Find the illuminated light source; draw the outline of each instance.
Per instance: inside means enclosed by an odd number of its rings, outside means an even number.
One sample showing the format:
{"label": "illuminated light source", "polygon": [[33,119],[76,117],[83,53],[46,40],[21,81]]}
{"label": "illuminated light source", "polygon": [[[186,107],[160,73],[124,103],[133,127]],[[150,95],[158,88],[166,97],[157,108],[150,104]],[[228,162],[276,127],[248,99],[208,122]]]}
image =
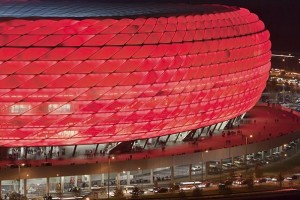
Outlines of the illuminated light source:
{"label": "illuminated light source", "polygon": [[244,113],[252,108],[259,99],[268,79],[270,67],[271,45],[268,32],[257,16],[242,8],[206,5],[197,13],[187,11],[183,14],[172,14],[168,17],[150,16],[132,17],[122,16],[114,18],[105,17],[88,19],[72,18],[27,18],[20,20],[8,18],[2,19],[1,29],[8,30],[0,32],[0,124],[0,132],[6,132],[0,138],[0,146],[31,146],[76,145],[115,142],[148,138],[187,131],[229,120]]}

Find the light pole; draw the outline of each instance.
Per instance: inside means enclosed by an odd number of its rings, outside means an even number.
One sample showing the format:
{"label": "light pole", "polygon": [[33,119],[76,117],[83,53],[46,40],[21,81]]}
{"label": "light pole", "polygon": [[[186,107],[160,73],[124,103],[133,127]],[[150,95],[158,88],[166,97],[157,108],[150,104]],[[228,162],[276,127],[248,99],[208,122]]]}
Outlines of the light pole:
{"label": "light pole", "polygon": [[[280,183],[280,188],[282,188],[282,180],[283,182],[282,178],[283,180],[282,175],[282,167],[281,167],[280,170],[278,177],[279,185]],[[282,158],[281,153],[280,156],[280,167],[281,165],[282,166],[282,160],[283,158],[284,160],[287,156],[286,152],[285,154],[282,155],[285,157]],[[285,143],[284,146],[287,146]]]}
{"label": "light pole", "polygon": [[143,189],[143,172],[141,168],[142,167],[138,167],[138,171],[142,172],[141,173],[141,179],[140,177],[141,183],[141,189]]}
{"label": "light pole", "polygon": [[[247,177],[248,166],[247,163],[247,152],[248,140],[248,136],[245,135],[245,139],[246,143],[245,148],[245,173]],[[253,136],[254,135],[249,135],[249,138],[252,138]]]}
{"label": "light pole", "polygon": [[234,175],[234,170],[233,165],[234,161],[233,163],[233,158],[231,156],[231,144],[229,147],[229,152],[230,166],[230,178],[233,179]]}
{"label": "light pole", "polygon": [[25,165],[23,162],[22,164],[18,164],[18,169],[19,183],[19,200],[21,200],[21,167],[25,166]]}
{"label": "light pole", "polygon": [[115,159],[115,157],[114,156],[110,156],[109,154],[108,159],[108,200],[110,197],[110,167],[111,159]]}
{"label": "light pole", "polygon": [[[201,161],[202,165],[201,170],[201,178],[203,184],[204,178],[204,158],[203,153],[204,153],[202,150],[201,155]],[[207,150],[204,152],[206,153],[209,151]]]}

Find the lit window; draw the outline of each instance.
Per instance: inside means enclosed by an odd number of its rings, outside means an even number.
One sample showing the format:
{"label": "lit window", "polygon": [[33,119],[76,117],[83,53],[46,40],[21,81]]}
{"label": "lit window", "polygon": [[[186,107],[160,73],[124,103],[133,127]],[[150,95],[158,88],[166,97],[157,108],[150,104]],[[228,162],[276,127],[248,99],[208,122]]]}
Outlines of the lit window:
{"label": "lit window", "polygon": [[17,114],[23,113],[30,109],[31,107],[31,105],[17,104],[13,105],[10,107],[10,113]]}
{"label": "lit window", "polygon": [[57,136],[61,138],[68,138],[72,137],[78,133],[78,131],[76,130],[65,130],[60,132],[55,136]]}
{"label": "lit window", "polygon": [[65,105],[59,104],[49,104],[48,107],[48,111],[50,112],[54,111],[59,113],[63,113],[70,112],[71,110],[71,105],[69,104],[63,104]]}

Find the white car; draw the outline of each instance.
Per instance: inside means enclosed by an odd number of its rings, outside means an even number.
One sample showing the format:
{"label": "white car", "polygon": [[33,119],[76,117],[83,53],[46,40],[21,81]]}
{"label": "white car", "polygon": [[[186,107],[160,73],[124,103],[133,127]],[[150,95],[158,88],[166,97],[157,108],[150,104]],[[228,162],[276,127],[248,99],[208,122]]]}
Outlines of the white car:
{"label": "white car", "polygon": [[102,188],[102,187],[97,185],[93,185],[91,188],[91,190],[98,190]]}

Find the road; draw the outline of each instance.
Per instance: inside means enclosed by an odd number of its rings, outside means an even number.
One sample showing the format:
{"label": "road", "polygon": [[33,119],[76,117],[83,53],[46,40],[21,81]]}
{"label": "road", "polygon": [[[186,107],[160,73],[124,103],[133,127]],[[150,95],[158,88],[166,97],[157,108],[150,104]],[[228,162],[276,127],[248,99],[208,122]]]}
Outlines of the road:
{"label": "road", "polygon": [[[233,194],[218,195],[210,196],[193,197],[185,198],[183,198],[188,200],[191,199],[197,200],[195,199],[208,200],[251,200],[275,200],[279,199],[290,200],[295,200],[300,198],[300,190],[292,189],[285,189],[283,190],[274,191],[262,192]],[[151,197],[151,200],[163,200],[165,199],[172,200],[183,199],[181,198],[172,198],[168,197],[166,198],[160,197],[156,199],[155,197]]]}
{"label": "road", "polygon": [[286,189],[277,191],[261,192],[254,193],[234,194],[228,194],[223,196],[219,196],[200,198],[203,199],[216,199],[220,200],[224,199],[237,200],[246,200],[251,199],[251,200],[255,199],[264,200],[274,200],[278,199],[291,200],[299,199],[300,197],[300,191],[295,189]]}

